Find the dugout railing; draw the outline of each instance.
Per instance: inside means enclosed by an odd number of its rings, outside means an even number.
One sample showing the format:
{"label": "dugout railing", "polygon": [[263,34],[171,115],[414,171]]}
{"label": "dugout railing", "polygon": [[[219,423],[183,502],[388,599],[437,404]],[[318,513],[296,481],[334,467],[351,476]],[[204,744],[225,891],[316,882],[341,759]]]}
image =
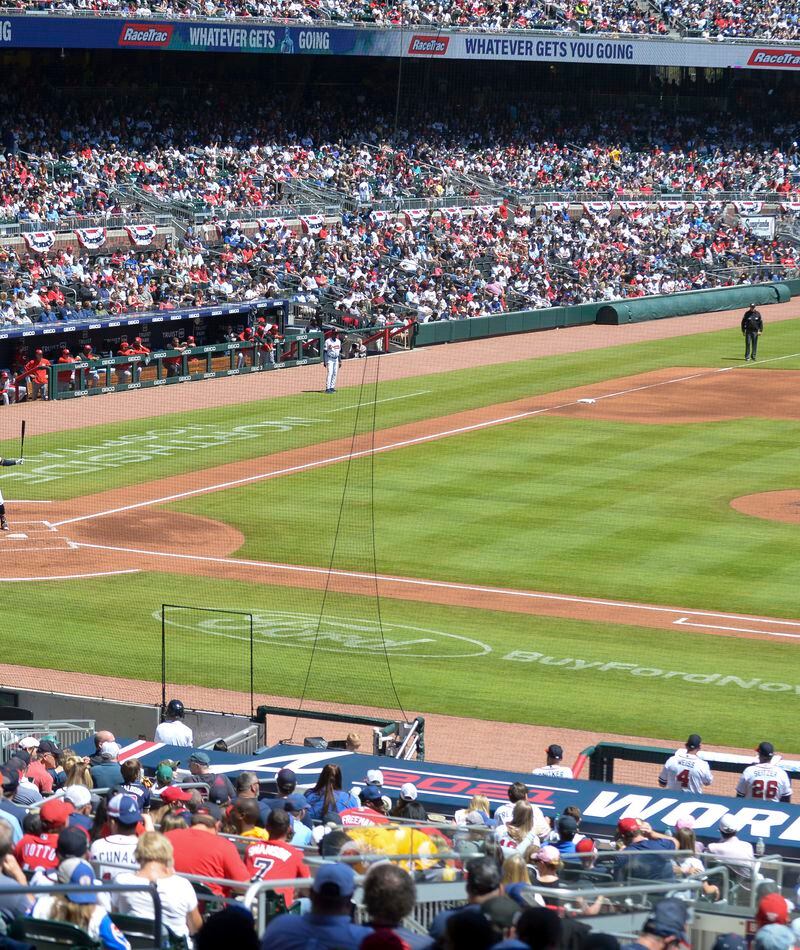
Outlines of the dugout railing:
{"label": "dugout railing", "polygon": [[8,756],[8,751],[16,747],[21,739],[27,737],[39,738],[52,737],[61,748],[67,748],[95,734],[95,720],[22,720],[20,721],[6,722],[0,721],[0,760],[5,761]]}
{"label": "dugout railing", "polygon": [[72,363],[55,363],[48,367],[48,392],[51,399],[65,399],[142,389],[194,381],[228,377],[323,362],[320,355],[323,344],[323,334],[319,331],[312,331],[276,341],[272,350],[251,342],[222,343],[176,350],[162,349],[151,353],[102,358],[90,361],[82,360]]}

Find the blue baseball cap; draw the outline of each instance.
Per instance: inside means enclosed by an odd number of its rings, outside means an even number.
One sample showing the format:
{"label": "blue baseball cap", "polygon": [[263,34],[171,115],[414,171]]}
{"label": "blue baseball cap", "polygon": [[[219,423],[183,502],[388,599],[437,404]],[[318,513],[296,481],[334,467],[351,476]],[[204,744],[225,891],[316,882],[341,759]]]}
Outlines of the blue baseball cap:
{"label": "blue baseball cap", "polygon": [[112,797],[108,804],[108,816],[114,819],[123,825],[133,825],[137,824],[141,821],[142,816],[138,801],[133,796],[127,795],[119,794]]}
{"label": "blue baseball cap", "polygon": [[[95,881],[93,869],[88,862],[80,858],[75,857],[62,861],[58,868],[57,877],[59,883],[77,885],[93,885]],[[92,892],[76,891],[67,893],[67,897],[74,903],[83,904],[98,904],[97,894]]]}
{"label": "blue baseball cap", "polygon": [[332,898],[341,897],[350,897],[355,891],[355,875],[353,870],[349,865],[328,863],[321,865],[314,879],[312,886],[312,891],[320,896]]}
{"label": "blue baseball cap", "polygon": [[360,791],[359,796],[362,802],[371,801],[381,801],[382,795],[380,787],[375,785],[365,785]]}
{"label": "blue baseball cap", "polygon": [[290,813],[297,812],[308,809],[308,802],[305,797],[305,796],[300,793],[293,793],[284,799],[284,809]]}

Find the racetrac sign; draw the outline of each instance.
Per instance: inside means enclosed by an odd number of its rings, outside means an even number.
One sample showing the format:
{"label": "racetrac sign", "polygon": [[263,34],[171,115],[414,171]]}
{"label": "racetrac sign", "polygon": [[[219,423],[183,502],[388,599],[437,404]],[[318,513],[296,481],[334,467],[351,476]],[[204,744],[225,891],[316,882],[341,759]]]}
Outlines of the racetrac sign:
{"label": "racetrac sign", "polygon": [[[508,801],[507,790],[511,782],[522,781],[530,790],[529,799],[551,818],[561,813],[569,805],[575,805],[582,811],[582,830],[612,835],[620,817],[640,817],[658,828],[674,827],[679,818],[692,816],[698,837],[713,840],[718,837],[717,826],[722,815],[733,813],[742,826],[741,838],[755,840],[762,837],[770,850],[800,855],[800,806],[716,796],[696,795],[590,781],[558,779],[524,773],[399,760],[344,751],[315,750],[278,744],[253,757],[208,751],[212,773],[234,776],[245,770],[255,772],[265,780],[272,780],[282,767],[295,771],[300,789],[312,787],[325,763],[335,763],[342,769],[344,788],[364,785],[368,769],[382,769],[387,794],[395,797],[404,783],[414,783],[419,798],[428,811],[450,813],[465,806],[474,795],[485,795],[494,807]],[[136,756],[147,769],[154,769],[162,759],[188,760],[188,749],[140,740],[119,740],[123,746],[120,761]],[[78,754],[92,754],[93,739],[75,747]]]}
{"label": "racetrac sign", "polygon": [[283,55],[333,55],[579,63],[603,63],[655,66],[768,69],[797,69],[800,65],[800,47],[785,47],[772,43],[728,43],[715,40],[564,34],[477,33],[453,31],[424,31],[411,33],[394,28],[294,25],[262,23],[256,25],[247,20],[144,21],[119,17],[105,18],[58,16],[34,16],[8,13],[0,18],[0,47],[138,49],[156,49],[173,51],[265,53]]}

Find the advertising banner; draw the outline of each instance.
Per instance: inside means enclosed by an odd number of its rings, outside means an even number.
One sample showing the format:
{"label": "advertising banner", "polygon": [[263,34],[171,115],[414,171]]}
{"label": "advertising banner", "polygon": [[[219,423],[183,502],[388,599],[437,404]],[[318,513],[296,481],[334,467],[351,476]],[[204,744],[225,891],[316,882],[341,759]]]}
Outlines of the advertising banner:
{"label": "advertising banner", "polygon": [[23,48],[86,48],[261,53],[284,55],[349,55],[360,56],[604,64],[793,70],[800,68],[800,48],[782,47],[774,42],[730,43],[699,39],[654,38],[643,36],[614,37],[540,34],[509,31],[505,33],[431,32],[422,27],[416,32],[391,28],[270,24],[235,20],[161,21],[119,17],[55,16],[19,13],[0,17],[0,47]]}

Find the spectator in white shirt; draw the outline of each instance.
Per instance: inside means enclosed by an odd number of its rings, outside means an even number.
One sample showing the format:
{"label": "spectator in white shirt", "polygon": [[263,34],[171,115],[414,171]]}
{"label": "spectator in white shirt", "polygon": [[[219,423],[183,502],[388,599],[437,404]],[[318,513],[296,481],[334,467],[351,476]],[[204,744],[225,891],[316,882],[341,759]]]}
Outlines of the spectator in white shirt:
{"label": "spectator in white shirt", "polygon": [[738,838],[739,823],[735,816],[729,813],[719,820],[720,841],[710,843],[707,848],[708,853],[722,859],[723,863],[731,870],[736,878],[742,883],[749,884],[753,878],[753,867],[755,856],[752,844]]}

